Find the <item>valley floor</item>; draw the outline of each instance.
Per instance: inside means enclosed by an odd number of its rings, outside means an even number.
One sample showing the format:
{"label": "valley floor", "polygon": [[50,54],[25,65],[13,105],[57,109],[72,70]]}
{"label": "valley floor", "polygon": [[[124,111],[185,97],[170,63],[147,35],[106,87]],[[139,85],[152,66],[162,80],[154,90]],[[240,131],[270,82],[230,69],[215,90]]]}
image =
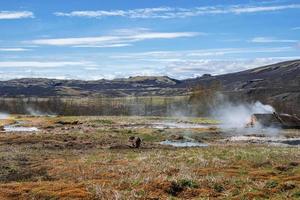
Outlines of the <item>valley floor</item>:
{"label": "valley floor", "polygon": [[[300,146],[282,145],[273,145],[244,142],[233,142],[226,140],[228,136],[218,128],[217,122],[209,119],[193,118],[178,119],[174,118],[148,117],[71,117],[49,116],[38,117],[28,116],[13,116],[8,119],[0,120],[5,129],[10,125],[17,127],[36,127],[39,131],[29,132],[10,129],[3,130],[0,134],[0,199],[26,200],[32,199],[157,199],[300,199]],[[204,147],[178,148],[161,144],[160,141],[176,141],[179,140],[188,140],[196,143],[209,145]],[[135,149],[128,146],[128,136],[139,136],[143,141],[141,148]],[[299,131],[295,130],[286,132],[287,137],[300,137]]]}

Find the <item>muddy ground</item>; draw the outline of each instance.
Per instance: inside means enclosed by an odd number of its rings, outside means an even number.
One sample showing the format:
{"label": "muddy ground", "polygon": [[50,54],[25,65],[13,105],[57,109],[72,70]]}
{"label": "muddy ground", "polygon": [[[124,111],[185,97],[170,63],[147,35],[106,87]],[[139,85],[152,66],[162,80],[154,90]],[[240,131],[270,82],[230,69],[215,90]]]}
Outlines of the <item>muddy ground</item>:
{"label": "muddy ground", "polygon": [[[49,116],[12,116],[8,119],[1,120],[1,125],[7,128],[11,126],[32,128],[37,127],[37,131],[1,131],[0,136],[0,199],[112,199],[296,199],[300,198],[300,150],[299,145],[276,144],[265,142],[253,141],[253,136],[258,138],[265,137],[257,133],[251,134],[252,140],[232,140],[232,136],[238,136],[230,130],[222,130],[217,122],[209,119],[195,118],[178,119],[174,118],[146,117],[71,117]],[[167,145],[162,145],[161,141],[186,142],[205,144],[205,146],[179,148]],[[275,137],[296,138],[300,137],[300,130],[281,130]],[[129,136],[139,136],[142,140],[142,146],[138,150],[127,145]],[[248,130],[246,134],[238,133],[244,137],[249,134]]]}

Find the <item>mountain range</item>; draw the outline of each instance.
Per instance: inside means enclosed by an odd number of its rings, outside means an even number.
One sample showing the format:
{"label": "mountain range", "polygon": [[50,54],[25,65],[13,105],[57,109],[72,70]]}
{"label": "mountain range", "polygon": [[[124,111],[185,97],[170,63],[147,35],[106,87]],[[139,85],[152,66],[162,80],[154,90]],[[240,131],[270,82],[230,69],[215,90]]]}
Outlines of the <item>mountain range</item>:
{"label": "mountain range", "polygon": [[239,72],[214,76],[208,74],[195,78],[182,80],[178,80],[165,76],[140,76],[110,80],[103,79],[94,81],[46,79],[42,78],[32,78],[16,79],[4,81],[0,81],[0,96],[5,97],[93,97],[97,96],[112,97],[137,96],[179,96],[189,94],[190,89],[198,85],[208,85],[217,81],[222,85],[222,90],[234,99],[257,100],[275,105],[281,109],[286,110],[292,113],[300,113],[300,60],[292,60]]}

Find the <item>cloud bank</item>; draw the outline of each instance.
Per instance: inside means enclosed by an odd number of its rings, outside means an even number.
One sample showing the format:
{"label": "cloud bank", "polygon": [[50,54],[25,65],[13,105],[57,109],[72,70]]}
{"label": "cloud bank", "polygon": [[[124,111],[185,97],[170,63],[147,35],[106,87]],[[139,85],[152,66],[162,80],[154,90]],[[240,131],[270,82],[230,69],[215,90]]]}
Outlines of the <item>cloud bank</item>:
{"label": "cloud bank", "polygon": [[272,37],[256,37],[252,39],[251,38],[250,42],[257,43],[297,43],[298,41],[299,40],[285,39],[279,39]]}
{"label": "cloud bank", "polygon": [[29,51],[32,49],[22,48],[0,48],[0,52],[20,52],[25,51]]}
{"label": "cloud bank", "polygon": [[241,14],[250,13],[267,12],[278,11],[290,9],[300,9],[300,4],[289,4],[287,5],[271,5],[259,6],[243,5],[221,6],[211,6],[188,8],[162,7],[150,8],[146,8],[126,10],[86,10],[66,12],[55,12],[54,15],[62,17],[79,17],[92,18],[115,17],[138,18],[143,19],[159,18],[163,19],[182,18],[199,16],[206,15],[232,14]]}
{"label": "cloud bank", "polygon": [[33,12],[27,11],[0,11],[0,20],[15,19],[32,18],[34,18],[34,16]]}
{"label": "cloud bank", "polygon": [[29,43],[36,45],[41,45],[62,46],[85,47],[117,47],[130,46],[132,43],[140,41],[158,39],[171,39],[187,37],[194,37],[202,33],[190,32],[151,32],[147,30],[140,29],[138,30],[122,30],[118,32],[111,35],[105,35],[101,36],[93,37],[62,38],[40,39],[29,41]]}
{"label": "cloud bank", "polygon": [[26,67],[31,68],[54,68],[58,67],[75,66],[93,66],[95,65],[90,62],[83,62],[77,61],[79,62],[69,61],[44,61],[46,62],[38,61],[0,61],[0,68],[22,68]]}

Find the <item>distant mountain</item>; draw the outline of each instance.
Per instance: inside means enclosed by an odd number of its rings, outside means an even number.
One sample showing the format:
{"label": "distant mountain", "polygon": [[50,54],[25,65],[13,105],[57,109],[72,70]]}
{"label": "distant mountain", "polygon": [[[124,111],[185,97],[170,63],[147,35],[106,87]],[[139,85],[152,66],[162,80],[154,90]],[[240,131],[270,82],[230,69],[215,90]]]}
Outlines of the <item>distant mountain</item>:
{"label": "distant mountain", "polygon": [[139,96],[160,95],[164,96],[187,95],[192,87],[199,85],[207,85],[217,81],[223,86],[224,93],[226,93],[234,99],[253,100],[257,100],[274,105],[279,109],[286,110],[291,113],[300,113],[300,60],[294,60],[270,65],[235,73],[213,76],[206,74],[198,78],[182,80],[178,80],[165,76],[141,76],[110,80],[105,79],[94,81],[70,80],[42,79],[33,79],[29,78],[23,79],[17,79],[0,82],[0,97],[15,97],[26,96],[47,97],[51,96],[66,97],[70,96],[83,97],[103,96],[108,97]]}
{"label": "distant mountain", "polygon": [[225,94],[226,92],[232,99],[250,101],[260,100],[261,102],[273,105],[278,110],[284,112],[300,114],[300,60],[293,60],[270,65],[248,70],[240,72],[216,76],[206,76],[193,79],[184,80],[181,84],[190,86],[191,87],[195,85],[208,85],[215,81],[221,82]]}
{"label": "distant mountain", "polygon": [[299,90],[300,82],[300,60],[295,60],[293,61],[288,61],[270,65],[248,70],[240,72],[232,73],[223,75],[215,76],[205,76],[194,79],[188,79],[182,82],[190,85],[202,83],[205,84],[209,83],[215,80],[221,81],[223,86],[225,90],[234,91],[247,90],[255,88],[256,89],[271,88],[278,89]]}
{"label": "distant mountain", "polygon": [[0,82],[0,96],[5,97],[28,96],[48,97],[51,96],[97,96],[116,97],[136,95],[140,96],[153,95],[181,95],[186,92],[181,89],[174,89],[181,81],[170,78],[166,76],[160,76],[156,77],[152,76],[147,77],[145,76],[136,76],[138,77],[121,78],[123,79],[105,80],[105,79],[94,81],[70,80],[44,79],[34,79],[32,78],[16,79]]}

